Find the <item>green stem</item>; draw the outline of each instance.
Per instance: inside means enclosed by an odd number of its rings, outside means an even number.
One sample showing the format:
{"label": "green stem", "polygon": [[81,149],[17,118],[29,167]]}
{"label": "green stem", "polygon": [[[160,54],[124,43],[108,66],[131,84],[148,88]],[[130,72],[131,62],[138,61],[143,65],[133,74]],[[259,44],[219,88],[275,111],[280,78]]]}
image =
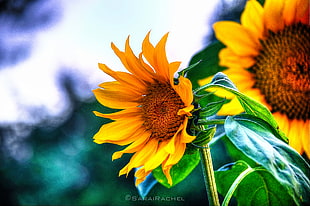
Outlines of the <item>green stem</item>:
{"label": "green stem", "polygon": [[208,144],[207,144],[203,146],[205,147],[199,149],[200,151],[201,160],[204,177],[207,193],[209,204],[211,206],[220,206],[215,180],[213,167],[211,155],[210,148]]}
{"label": "green stem", "polygon": [[223,124],[225,123],[225,119],[213,119],[207,120],[203,119],[199,119],[198,122],[198,124],[208,125],[212,125]]}
{"label": "green stem", "polygon": [[235,180],[231,186],[225,197],[223,201],[222,206],[228,206],[229,202],[235,191],[237,187],[244,178],[249,174],[255,170],[253,169],[249,167],[250,168],[248,168],[239,175]]}

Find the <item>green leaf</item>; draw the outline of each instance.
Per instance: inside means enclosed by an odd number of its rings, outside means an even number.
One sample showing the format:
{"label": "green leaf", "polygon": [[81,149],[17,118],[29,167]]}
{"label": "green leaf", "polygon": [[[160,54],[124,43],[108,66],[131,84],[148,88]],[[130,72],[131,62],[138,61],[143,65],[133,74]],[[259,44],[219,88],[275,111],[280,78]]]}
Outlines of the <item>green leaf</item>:
{"label": "green leaf", "polygon": [[186,77],[190,79],[193,85],[193,88],[197,88],[199,86],[197,81],[206,78],[226,69],[226,67],[222,67],[218,65],[219,59],[218,54],[221,49],[225,47],[221,42],[216,42],[211,44],[204,49],[193,56],[189,64],[192,65],[198,62],[200,63],[192,69],[190,70],[186,73]]}
{"label": "green leaf", "polygon": [[[271,126],[277,130],[279,135],[276,136],[278,137],[284,141],[287,142],[287,137],[278,129],[278,125],[276,121],[270,111],[262,104],[252,98],[245,95],[239,92],[234,85],[224,73],[218,72],[213,78],[210,84],[201,87],[199,90],[205,89],[216,88],[221,88],[235,95],[238,99],[241,105],[247,114],[251,114],[252,115],[260,118],[268,122]],[[197,92],[198,94],[198,90],[197,88]]]}
{"label": "green leaf", "polygon": [[237,161],[237,162],[225,165],[217,171],[215,173],[216,180],[217,186],[219,193],[225,196],[222,206],[227,206],[233,195],[240,206],[260,205],[281,206],[289,206],[294,205],[294,201],[281,184],[264,168],[260,167],[251,168],[246,162],[242,161]]}
{"label": "green leaf", "polygon": [[197,149],[194,153],[190,154],[184,154],[181,160],[171,168],[170,173],[172,180],[173,184],[171,185],[168,184],[168,181],[162,170],[162,167],[160,166],[153,170],[152,173],[156,180],[163,185],[168,188],[170,188],[174,186],[186,178],[200,162],[200,155],[198,150]]}
{"label": "green leaf", "polygon": [[228,161],[229,162],[233,162],[237,161],[242,160],[252,167],[256,167],[257,165],[257,163],[244,154],[244,153],[237,148],[227,136],[228,135],[225,135],[221,137],[221,141],[223,141],[224,146],[228,156],[230,157]]}
{"label": "green leaf", "polygon": [[306,161],[293,149],[275,136],[271,126],[266,122],[254,116],[248,115],[239,115],[232,117],[227,117],[224,126],[226,134],[232,143],[242,152],[248,157],[263,167],[272,174],[273,177],[281,184],[297,205],[306,202],[310,203],[309,195],[310,191],[310,183],[309,179],[310,175],[310,168]]}
{"label": "green leaf", "polygon": [[219,72],[215,74],[210,83],[212,85],[217,85],[224,86],[233,90],[238,91],[237,87],[234,84],[229,78],[228,76],[221,72]]}
{"label": "green leaf", "polygon": [[[209,100],[207,104],[204,106],[202,106],[200,111],[199,112],[199,118],[202,119],[215,115],[221,108],[223,105],[229,102],[230,101],[226,99],[222,99],[218,101],[214,102],[213,102],[208,99]],[[204,101],[204,98],[203,99]]]}
{"label": "green leaf", "polygon": [[200,64],[201,61],[198,61],[198,62],[191,64],[186,68],[182,70],[179,72],[178,71],[179,78],[181,76],[185,76],[187,73],[189,71],[196,68],[198,64]]}

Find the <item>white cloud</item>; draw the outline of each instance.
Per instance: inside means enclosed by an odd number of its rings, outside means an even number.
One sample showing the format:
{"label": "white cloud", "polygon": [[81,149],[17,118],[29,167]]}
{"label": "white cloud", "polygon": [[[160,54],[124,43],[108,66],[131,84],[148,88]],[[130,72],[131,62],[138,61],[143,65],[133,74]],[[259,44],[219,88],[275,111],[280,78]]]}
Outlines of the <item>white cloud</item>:
{"label": "white cloud", "polygon": [[41,121],[32,117],[34,113],[29,108],[34,109],[38,108],[52,116],[58,116],[68,109],[68,100],[57,83],[59,75],[67,72],[84,78],[75,79],[76,91],[80,93],[80,97],[86,98],[92,95],[90,90],[97,87],[98,82],[110,80],[108,76],[102,73],[97,67],[98,62],[105,63],[114,69],[122,69],[123,67],[110,48],[110,42],[114,42],[122,50],[127,36],[131,35],[131,45],[136,54],[140,53],[141,43],[147,32],[151,30],[151,41],[155,44],[166,32],[170,32],[167,45],[167,52],[169,61],[183,61],[182,68],[186,67],[192,55],[203,48],[203,39],[209,30],[207,23],[208,16],[215,5],[214,1],[196,0],[191,1],[179,0],[168,1],[164,0],[141,1],[137,0],[128,1],[124,0],[118,0],[112,1],[108,0],[72,1],[63,0],[63,16],[61,21],[53,27],[41,31],[31,38],[34,43],[31,57],[25,61],[9,68],[1,68],[0,73],[0,92],[1,96],[0,123],[29,122]]}

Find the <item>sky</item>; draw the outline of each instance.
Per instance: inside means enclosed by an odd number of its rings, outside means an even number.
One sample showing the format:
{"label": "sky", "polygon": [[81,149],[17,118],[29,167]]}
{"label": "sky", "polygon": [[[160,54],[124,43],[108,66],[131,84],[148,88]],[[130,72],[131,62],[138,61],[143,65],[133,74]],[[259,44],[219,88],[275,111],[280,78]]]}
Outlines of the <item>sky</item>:
{"label": "sky", "polygon": [[165,33],[169,32],[166,50],[169,61],[182,61],[181,68],[185,68],[193,55],[205,46],[204,38],[212,29],[206,25],[216,5],[216,1],[196,0],[191,1],[181,0],[155,0],[147,1],[133,0],[129,1],[125,0],[91,0],[87,1],[81,0],[58,0],[37,7],[33,12],[46,13],[52,11],[57,17],[55,23],[35,30],[19,33],[18,28],[9,30],[5,33],[0,34],[0,38],[9,40],[14,43],[31,42],[31,51],[27,57],[12,64],[4,65],[0,68],[0,92],[1,96],[0,117],[0,124],[4,125],[14,123],[37,124],[46,118],[63,116],[70,108],[67,97],[59,84],[59,77],[63,75],[70,76],[74,86],[74,91],[83,101],[93,97],[91,90],[96,88],[100,82],[113,80],[97,68],[98,63],[104,63],[116,70],[125,70],[110,47],[111,42],[115,43],[123,51],[126,38],[130,35],[130,41],[133,51],[138,55],[141,50],[141,44],[147,32],[151,31],[151,42],[155,45]]}

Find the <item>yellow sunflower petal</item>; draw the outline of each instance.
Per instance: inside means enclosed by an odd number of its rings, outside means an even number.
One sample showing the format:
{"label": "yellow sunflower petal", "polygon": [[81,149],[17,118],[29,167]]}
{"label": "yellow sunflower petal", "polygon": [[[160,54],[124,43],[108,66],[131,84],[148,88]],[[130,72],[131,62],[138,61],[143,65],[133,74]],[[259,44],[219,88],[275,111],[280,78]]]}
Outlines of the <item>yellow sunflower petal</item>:
{"label": "yellow sunflower petal", "polygon": [[142,47],[142,51],[143,55],[153,68],[156,66],[154,56],[155,58],[155,51],[154,51],[155,49],[153,45],[151,44],[149,40],[150,32],[148,32],[144,40],[143,39]]}
{"label": "yellow sunflower petal", "polygon": [[[183,143],[189,143],[193,141],[196,137],[197,136],[192,136],[187,133],[186,128],[187,127],[183,127],[182,131],[179,138],[180,138],[180,142]],[[187,125],[188,121],[188,118],[185,118],[183,125]]]}
{"label": "yellow sunflower petal", "polygon": [[117,81],[113,81],[111,82],[105,82],[100,84],[99,87],[103,88],[108,91],[116,91],[114,92],[122,91],[126,91],[133,94],[135,93],[135,95],[141,96],[143,94],[143,90],[139,89],[141,90],[136,89],[134,90],[131,88],[125,86],[119,83],[121,82]]}
{"label": "yellow sunflower petal", "polygon": [[284,28],[283,10],[284,8],[285,1],[281,0],[266,0],[264,4],[264,23],[266,30],[270,30],[274,32],[276,32]]}
{"label": "yellow sunflower petal", "polygon": [[193,111],[194,107],[194,105],[189,105],[189,106],[179,110],[177,114],[177,115],[181,115],[192,116],[191,111]]}
{"label": "yellow sunflower petal", "polygon": [[305,11],[303,16],[300,16],[303,14],[298,12],[297,14],[296,21],[296,22],[300,22],[306,25],[309,24],[310,20],[310,4],[309,4],[305,6],[306,11]]}
{"label": "yellow sunflower petal", "polygon": [[295,120],[290,120],[289,125],[289,131],[288,135],[289,141],[289,145],[294,148],[297,152],[301,154],[303,152],[302,143],[301,134],[302,130],[301,129],[301,125],[297,119],[293,119]]}
{"label": "yellow sunflower petal", "polygon": [[135,186],[137,186],[142,182],[145,180],[146,176],[150,174],[151,172],[152,171],[145,172],[144,168],[141,168],[135,172],[136,182],[135,181]]}
{"label": "yellow sunflower petal", "polygon": [[139,61],[141,65],[143,65],[144,68],[150,72],[155,79],[156,79],[157,75],[156,75],[154,70],[149,64],[145,62],[143,57],[143,53],[142,51],[139,55]]}
{"label": "yellow sunflower petal", "polygon": [[241,16],[241,24],[245,27],[252,31],[256,38],[262,39],[263,37],[264,32],[263,17],[263,8],[258,1],[254,0],[250,0],[248,1],[247,2],[244,11]]}
{"label": "yellow sunflower petal", "polygon": [[166,150],[165,147],[167,146],[168,142],[166,141],[160,143],[158,148],[156,154],[144,164],[145,170],[145,171],[149,171],[152,170],[156,168],[167,158],[169,154]]}
{"label": "yellow sunflower petal", "polygon": [[273,115],[278,124],[280,130],[284,132],[284,133],[288,138],[289,128],[289,121],[286,115],[284,115],[278,112],[274,112],[276,113],[273,113]]}
{"label": "yellow sunflower petal", "polygon": [[218,96],[224,98],[228,99],[232,99],[236,96],[235,95],[228,91],[224,89],[216,87],[212,88],[208,88],[207,91],[213,93]]}
{"label": "yellow sunflower petal", "polygon": [[139,103],[137,102],[141,97],[141,96],[136,94],[129,90],[130,91],[114,91],[104,90],[99,88],[94,90],[93,91],[93,92],[96,98],[101,104],[111,108],[120,109],[139,106]]}
{"label": "yellow sunflower petal", "polygon": [[119,172],[119,176],[126,174],[126,178],[127,177],[130,171],[128,171],[129,164],[128,166],[128,164],[122,168]]}
{"label": "yellow sunflower petal", "polygon": [[300,137],[302,140],[302,142],[303,148],[308,158],[310,158],[310,120],[307,120],[304,124],[303,130]]}
{"label": "yellow sunflower petal", "polygon": [[171,62],[169,65],[169,70],[170,84],[173,85],[174,85],[174,73],[179,69],[181,62]]}
{"label": "yellow sunflower petal", "polygon": [[166,152],[168,152],[170,154],[174,154],[175,150],[176,138],[177,137],[180,130],[181,130],[179,127],[179,129],[173,137],[174,138],[171,138],[168,142],[168,143],[165,148]]}
{"label": "yellow sunflower petal", "polygon": [[135,120],[131,121],[125,120],[121,121],[119,120],[117,121],[106,124],[104,124],[94,136],[94,141],[99,144],[104,143],[115,143],[113,142],[121,143],[123,143],[119,145],[125,145],[129,144],[137,138],[137,137],[138,136],[133,134],[138,133],[139,130],[142,126],[143,122],[141,121]]}
{"label": "yellow sunflower petal", "polygon": [[222,72],[227,75],[229,79],[233,82],[240,92],[244,92],[245,90],[243,89],[250,89],[255,84],[255,80],[253,74],[244,69],[238,68],[240,69],[228,69]]}
{"label": "yellow sunflower petal", "polygon": [[140,116],[141,112],[141,108],[139,107],[133,107],[135,108],[130,108],[126,109],[113,113],[105,114],[95,111],[94,112],[95,115],[99,117],[107,118],[115,120],[120,119],[128,119],[135,118],[139,116]]}
{"label": "yellow sunflower petal", "polygon": [[244,110],[236,97],[234,98],[228,103],[223,105],[222,107],[217,114],[221,116],[232,115],[240,114],[240,113],[244,112]]}
{"label": "yellow sunflower petal", "polygon": [[173,184],[172,177],[171,179],[170,171],[172,167],[173,166],[167,166],[164,170],[163,168],[163,173],[164,173],[168,181],[168,184],[171,185]]}
{"label": "yellow sunflower petal", "polygon": [[[309,10],[309,0],[286,0],[285,3],[283,10],[283,17],[285,25],[290,25],[301,20]],[[308,23],[310,22],[305,22]]]}
{"label": "yellow sunflower petal", "polygon": [[163,168],[167,168],[166,167],[174,165],[179,162],[179,160],[183,157],[184,151],[185,153],[186,144],[182,143],[181,143],[179,139],[177,139],[175,144],[175,148],[174,153],[170,154],[168,158],[165,162],[163,166]]}
{"label": "yellow sunflower petal", "polygon": [[154,139],[150,139],[146,144],[141,150],[136,152],[131,158],[128,164],[128,171],[131,171],[131,169],[140,167],[145,164],[146,161],[151,158],[155,155],[158,147],[158,140]]}
{"label": "yellow sunflower petal", "polygon": [[179,84],[175,85],[172,85],[174,89],[178,94],[186,106],[188,106],[193,103],[193,98],[192,85],[190,80],[182,76],[179,79]]}
{"label": "yellow sunflower petal", "polygon": [[[140,168],[135,174],[137,178],[136,184],[141,183],[150,172],[161,164],[166,166],[164,171],[169,179],[170,176],[169,171],[172,165],[165,165],[169,156],[171,164],[181,157],[180,148],[186,147],[186,142],[192,141],[195,137],[191,136],[186,133],[186,128],[188,121],[187,116],[191,116],[193,96],[191,82],[182,76],[179,83],[175,88],[173,78],[174,74],[178,69],[180,62],[168,62],[165,49],[168,34],[164,35],[155,48],[149,41],[149,32],[143,42],[142,49],[142,53],[137,57],[130,48],[129,39],[127,39],[124,52],[120,51],[112,42],[112,48],[116,54],[130,73],[122,72],[115,72],[102,63],[98,66],[106,73],[117,81],[99,84],[101,88],[94,90],[95,95],[99,102],[105,106],[113,108],[124,109],[111,114],[94,113],[100,117],[109,118],[115,121],[102,126],[94,137],[95,143],[109,143],[121,145],[129,145],[125,149],[115,152],[112,156],[112,160],[121,158],[124,153],[134,153],[127,165],[120,170],[119,175],[127,174],[134,168]],[[167,110],[168,114],[165,114],[162,107],[168,106],[171,106],[172,110]],[[174,122],[167,124],[168,120],[163,122],[162,114]],[[166,125],[176,125],[177,131]],[[185,120],[173,117],[177,115],[181,115]],[[167,137],[159,141],[158,137]],[[161,92],[169,91],[162,95]],[[163,112],[158,114],[158,111]]]}
{"label": "yellow sunflower petal", "polygon": [[228,47],[236,54],[242,56],[257,56],[261,47],[258,41],[250,30],[235,22],[227,21],[222,21],[220,22],[216,22],[213,26],[217,39],[224,43],[227,47]]}
{"label": "yellow sunflower petal", "polygon": [[[168,61],[167,58],[165,48],[168,36],[168,32],[166,35],[164,35],[155,47],[154,54],[155,52],[154,61],[155,59],[155,64],[154,68],[157,74],[161,76],[163,81],[170,81],[170,80],[173,76],[174,73],[171,74]],[[170,67],[173,68],[175,67]]]}
{"label": "yellow sunflower petal", "polygon": [[174,154],[170,154],[168,158],[163,164],[162,168],[165,175],[168,181],[168,184],[172,185],[172,179],[170,173],[170,169],[171,169],[173,165],[177,164],[183,156],[185,151],[186,145],[187,144],[180,144],[180,142],[178,142],[176,149]]}
{"label": "yellow sunflower petal", "polygon": [[127,147],[123,150],[119,151],[113,153],[112,157],[112,161],[113,160],[121,158],[124,153],[133,153],[142,150],[145,146],[148,140],[149,140],[150,134],[149,132],[145,132],[141,134],[137,140],[132,143]]}
{"label": "yellow sunflower petal", "polygon": [[154,81],[153,77],[154,73],[147,68],[149,67],[144,67],[144,64],[141,64],[140,60],[135,56],[129,44],[129,37],[126,42],[125,49],[125,57],[128,65],[130,69],[129,71],[145,81],[151,83],[155,82]]}
{"label": "yellow sunflower petal", "polygon": [[220,62],[218,63],[222,66],[224,66],[230,68],[248,68],[254,65],[256,61],[255,60],[252,56],[241,56],[236,54],[229,48],[223,48],[219,53]]}
{"label": "yellow sunflower petal", "polygon": [[123,85],[132,89],[132,90],[136,90],[140,91],[145,89],[145,84],[136,77],[135,76],[125,72],[116,72],[110,69],[107,65],[99,63],[98,65],[101,70],[112,77]]}

